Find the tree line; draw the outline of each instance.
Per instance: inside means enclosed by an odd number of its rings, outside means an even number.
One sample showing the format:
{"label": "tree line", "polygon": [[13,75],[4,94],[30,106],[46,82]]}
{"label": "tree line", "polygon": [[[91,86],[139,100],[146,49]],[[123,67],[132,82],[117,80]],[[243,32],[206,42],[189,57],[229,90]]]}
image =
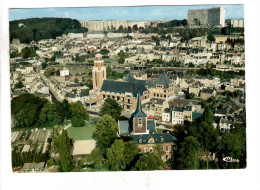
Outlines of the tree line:
{"label": "tree line", "polygon": [[[83,28],[78,20],[74,19],[66,18],[30,18],[28,19],[24,19],[11,21],[9,22],[10,28],[9,33],[10,31],[10,43],[15,37],[15,39],[19,39],[21,43],[30,43],[31,41],[35,41],[37,42],[42,39],[54,39],[59,36],[63,34],[72,33],[81,33],[86,32],[89,30],[87,28]],[[23,26],[18,27],[21,22]]]}
{"label": "tree line", "polygon": [[89,119],[89,116],[81,102],[69,103],[66,99],[61,103],[59,102],[49,103],[46,99],[40,98],[28,93],[26,93],[12,99],[11,104],[11,114],[14,119],[15,125],[17,127],[52,127],[56,125],[62,124],[66,119],[71,119],[73,126],[77,127],[85,125],[85,120]]}

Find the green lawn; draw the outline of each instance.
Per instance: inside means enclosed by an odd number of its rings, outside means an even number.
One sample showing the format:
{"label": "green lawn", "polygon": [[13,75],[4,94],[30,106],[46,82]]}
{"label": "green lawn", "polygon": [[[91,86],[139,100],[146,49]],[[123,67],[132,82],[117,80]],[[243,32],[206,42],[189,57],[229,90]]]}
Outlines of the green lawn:
{"label": "green lawn", "polygon": [[69,137],[75,140],[91,140],[93,139],[92,136],[94,129],[95,131],[96,126],[94,124],[88,123],[87,122],[86,126],[82,127],[71,127],[67,129]]}

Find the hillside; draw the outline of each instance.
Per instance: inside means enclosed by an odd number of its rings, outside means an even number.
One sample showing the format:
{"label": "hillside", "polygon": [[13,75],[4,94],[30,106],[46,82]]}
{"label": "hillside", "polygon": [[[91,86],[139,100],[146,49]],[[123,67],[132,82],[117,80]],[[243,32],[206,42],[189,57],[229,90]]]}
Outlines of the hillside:
{"label": "hillside", "polygon": [[24,19],[11,21],[9,22],[10,26],[9,30],[10,34],[10,42],[13,38],[17,38],[19,39],[21,43],[29,43],[33,40],[38,41],[42,39],[53,39],[65,33],[80,33],[87,32],[87,28],[82,28],[78,20],[74,19],[66,18],[31,18],[29,19]]}

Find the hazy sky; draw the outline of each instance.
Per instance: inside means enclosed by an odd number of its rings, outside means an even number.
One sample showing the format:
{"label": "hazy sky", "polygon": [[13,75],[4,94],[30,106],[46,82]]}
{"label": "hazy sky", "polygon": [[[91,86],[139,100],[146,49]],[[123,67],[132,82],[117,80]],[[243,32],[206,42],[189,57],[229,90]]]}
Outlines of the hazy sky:
{"label": "hazy sky", "polygon": [[244,18],[244,9],[243,5],[200,5],[196,6],[154,6],[132,7],[106,7],[84,8],[55,8],[21,9],[10,9],[10,20],[15,20],[33,17],[39,17],[37,18],[46,17],[58,17],[71,18],[79,20],[108,20],[112,19],[123,20],[161,20],[167,17],[169,20],[178,19],[187,19],[188,10],[195,9],[209,8],[214,7],[221,6],[226,9],[226,19],[231,18]]}

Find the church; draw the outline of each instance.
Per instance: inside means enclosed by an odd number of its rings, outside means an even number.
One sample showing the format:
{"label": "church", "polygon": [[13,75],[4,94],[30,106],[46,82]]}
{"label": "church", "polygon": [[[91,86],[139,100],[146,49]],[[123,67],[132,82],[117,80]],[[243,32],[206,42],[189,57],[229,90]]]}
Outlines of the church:
{"label": "church", "polygon": [[135,79],[133,75],[129,72],[127,76],[125,77],[124,81],[117,81],[107,80],[106,75],[106,68],[102,59],[102,54],[96,54],[94,62],[94,66],[92,70],[93,89],[90,93],[90,100],[94,100],[97,101],[97,105],[101,106],[106,98],[110,98],[116,100],[123,110],[133,112],[137,105],[137,95],[138,93],[143,104],[148,102],[152,99],[157,99],[164,100],[174,95],[174,89],[173,85],[169,80],[166,74],[162,73],[155,81],[149,80],[139,80]]}
{"label": "church", "polygon": [[154,120],[149,120],[146,115],[142,110],[140,95],[138,93],[137,98],[137,104],[135,112],[133,113],[132,114],[129,120],[119,120],[118,123],[119,132],[117,133],[121,136],[130,136],[138,145],[142,152],[159,152],[158,148],[160,148],[164,153],[162,156],[162,160],[165,161],[171,159],[172,153],[177,141],[176,137],[173,136],[169,133],[162,133],[160,134],[156,133],[156,129],[155,125]]}

